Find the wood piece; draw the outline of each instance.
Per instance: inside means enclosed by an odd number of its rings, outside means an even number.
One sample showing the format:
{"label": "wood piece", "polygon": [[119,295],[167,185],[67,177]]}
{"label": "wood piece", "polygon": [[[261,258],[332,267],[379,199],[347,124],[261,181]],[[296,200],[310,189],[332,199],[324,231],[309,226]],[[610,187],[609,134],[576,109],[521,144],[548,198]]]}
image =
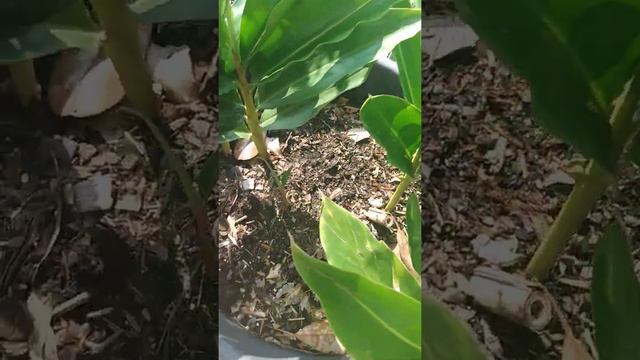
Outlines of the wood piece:
{"label": "wood piece", "polygon": [[547,326],[552,317],[552,304],[540,285],[515,275],[509,274],[497,269],[482,266],[475,269],[472,276],[464,290],[468,295],[472,296],[477,303],[494,313],[522,324],[534,330],[542,330]]}
{"label": "wood piece", "polygon": [[97,175],[90,179],[79,183],[74,186],[75,203],[80,213],[105,210],[110,209],[113,203],[112,192],[112,177],[109,175]]}

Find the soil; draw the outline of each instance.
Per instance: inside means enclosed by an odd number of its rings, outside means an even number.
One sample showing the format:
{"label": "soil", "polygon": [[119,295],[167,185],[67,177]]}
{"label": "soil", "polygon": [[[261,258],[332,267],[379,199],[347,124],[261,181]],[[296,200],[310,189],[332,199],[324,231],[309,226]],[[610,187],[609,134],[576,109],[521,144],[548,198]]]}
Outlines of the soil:
{"label": "soil", "polygon": [[[34,292],[50,309],[32,316],[45,318],[55,308],[51,326],[60,359],[207,359],[218,352],[212,337],[217,331],[217,283],[204,277],[198,249],[193,218],[179,184],[167,167],[166,158],[148,129],[140,120],[119,112],[120,106],[92,118],[78,119],[58,118],[43,104],[35,104],[26,111],[21,110],[10,91],[1,93],[0,144],[0,214],[3,224],[0,251],[0,297],[13,304],[23,303]],[[163,98],[162,115],[174,151],[182,157],[188,170],[196,174],[209,155],[217,150],[215,127],[217,82],[215,77],[207,77],[199,100],[188,104],[174,104]],[[156,44],[189,45],[197,79],[203,79],[213,60],[216,47],[216,24],[211,22],[158,25],[152,39]],[[110,176],[112,189],[103,193],[113,198],[113,205],[102,211],[80,212],[78,199],[73,197],[74,185],[98,175]],[[54,55],[37,61],[38,73],[44,89]],[[3,334],[21,326],[1,318],[0,340],[5,341]],[[210,195],[207,206],[213,210],[217,200]],[[210,211],[210,223],[216,215]],[[12,339],[19,343],[23,338]]]}
{"label": "soil", "polygon": [[[536,332],[494,315],[477,305],[462,292],[464,282],[478,265],[490,265],[515,274],[522,273],[547,228],[560,209],[572,187],[571,161],[581,158],[566,145],[537,126],[531,112],[530,95],[527,83],[507,70],[498,60],[474,49],[472,62],[463,62],[454,57],[446,58],[425,71],[424,89],[425,105],[423,159],[423,215],[426,228],[424,232],[423,276],[427,291],[444,301],[458,317],[470,324],[477,338],[496,359],[560,359],[564,334],[557,317],[544,331]],[[640,225],[637,204],[640,199],[636,184],[640,177],[638,169],[629,169],[618,186],[619,193],[609,193],[597,206],[564,251],[545,285],[559,304],[575,335],[593,354],[594,335],[589,290],[592,273],[594,246],[604,227],[618,214],[624,214],[623,223],[634,234]],[[472,242],[480,237],[492,240],[509,240],[517,244],[515,263],[496,263],[480,257]],[[638,242],[633,244],[636,269],[640,268]]]}
{"label": "soil", "polygon": [[[343,100],[324,108],[315,119],[293,131],[270,132],[269,136],[278,138],[281,145],[281,155],[274,155],[273,162],[279,173],[289,170],[290,174],[286,187],[286,196],[290,205],[286,210],[274,200],[276,195],[265,174],[264,166],[261,161],[238,162],[231,155],[223,159],[219,184],[222,214],[220,231],[221,287],[220,308],[245,328],[269,341],[288,347],[310,350],[296,340],[292,334],[315,321],[325,318],[315,296],[302,281],[296,271],[290,254],[288,230],[299,245],[308,253],[320,259],[324,258],[318,231],[322,193],[366,222],[376,237],[394,243],[395,230],[368,220],[364,214],[373,206],[382,207],[400,180],[402,174],[386,162],[384,150],[370,138],[355,143],[348,135],[349,130],[361,128],[357,108],[346,105]],[[399,205],[396,217],[404,212]]]}

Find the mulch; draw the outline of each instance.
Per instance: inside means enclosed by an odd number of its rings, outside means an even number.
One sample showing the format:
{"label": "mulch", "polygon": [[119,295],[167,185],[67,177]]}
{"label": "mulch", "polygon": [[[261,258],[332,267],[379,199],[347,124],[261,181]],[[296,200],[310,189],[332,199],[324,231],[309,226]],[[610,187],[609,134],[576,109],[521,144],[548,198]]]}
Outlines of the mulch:
{"label": "mulch", "polygon": [[[25,114],[16,104],[11,93],[3,93],[0,98],[3,103],[2,126],[0,189],[4,237],[9,240],[0,243],[1,294],[20,303],[33,291],[54,308],[52,327],[56,335],[60,359],[207,359],[218,352],[211,335],[217,332],[217,284],[203,276],[192,217],[179,184],[167,167],[166,158],[144,124],[113,109],[95,117],[84,119],[57,119],[43,105],[37,104]],[[174,150],[182,156],[185,166],[195,174],[210,154],[217,151],[215,121],[217,114],[215,96],[217,82],[211,78],[198,101],[188,104],[173,104],[163,99],[162,114],[168,125]],[[153,40],[163,45],[189,45],[197,75],[204,75],[214,57],[216,25],[208,22],[165,25],[159,26]],[[92,212],[79,212],[73,186],[100,175],[111,183],[111,191],[104,192],[113,202],[108,210]],[[38,71],[46,77],[47,59],[43,59]],[[207,202],[213,210],[215,201],[212,195]],[[211,210],[211,224],[215,217]]]}
{"label": "mulch", "polygon": [[[423,277],[426,290],[445,302],[459,318],[470,324],[478,339],[498,359],[559,359],[564,334],[556,318],[548,328],[538,333],[493,315],[475,304],[460,289],[477,265],[490,265],[512,273],[522,272],[554,217],[559,211],[572,187],[571,166],[580,156],[558,139],[550,136],[536,124],[531,112],[530,95],[526,81],[511,73],[498,60],[476,49],[470,52],[472,59],[446,58],[424,72],[424,84],[423,197],[424,232]],[[593,351],[594,336],[589,289],[593,268],[594,245],[606,225],[618,214],[624,214],[624,223],[633,235],[640,225],[637,182],[640,174],[636,169],[630,169],[618,186],[619,194],[608,194],[591,213],[562,255],[545,285],[559,304],[577,338]],[[507,241],[514,246],[515,261],[496,263],[481,257],[474,246],[478,239],[493,241]],[[634,243],[634,257],[639,271],[638,243]]]}
{"label": "mulch", "polygon": [[[385,151],[370,138],[356,142],[348,136],[350,131],[360,129],[362,125],[358,118],[358,109],[345,105],[345,101],[339,101],[323,109],[318,116],[305,125],[292,131],[280,131],[269,133],[269,137],[278,137],[281,147],[281,155],[274,155],[273,163],[280,173],[291,172],[285,190],[290,206],[285,211],[274,199],[276,195],[266,176],[263,164],[259,161],[239,162],[230,156],[223,159],[219,184],[222,214],[220,231],[221,291],[220,308],[247,329],[266,340],[283,346],[309,350],[291,335],[305,326],[325,318],[317,299],[299,277],[291,258],[287,229],[306,252],[320,259],[324,258],[319,238],[319,220],[322,194],[361,218],[378,238],[394,242],[395,230],[368,220],[365,214],[370,208],[382,208],[403,175],[385,161]],[[399,208],[396,215],[400,216],[403,210]]]}

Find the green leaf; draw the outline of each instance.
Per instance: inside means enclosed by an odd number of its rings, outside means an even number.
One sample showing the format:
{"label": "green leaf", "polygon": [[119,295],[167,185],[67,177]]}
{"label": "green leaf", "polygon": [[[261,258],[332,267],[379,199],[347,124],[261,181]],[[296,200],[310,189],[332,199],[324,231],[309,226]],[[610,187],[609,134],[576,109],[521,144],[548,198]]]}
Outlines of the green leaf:
{"label": "green leaf", "polygon": [[349,212],[325,197],[320,218],[320,238],[329,264],[339,269],[356,273],[378,283],[393,289],[399,286],[398,290],[416,299],[420,299],[421,290],[418,281],[414,279],[395,254],[384,243],[377,240],[362,222]]}
{"label": "green leaf", "polygon": [[250,54],[246,64],[251,74],[252,81],[257,82],[289,63],[306,58],[314,48],[321,44],[331,42],[337,42],[345,38],[359,22],[377,19],[384,15],[397,0],[347,0],[332,2],[330,7],[325,0],[281,0],[273,7],[263,31],[254,49]]}
{"label": "green leaf", "polygon": [[47,21],[51,17],[67,8],[74,0],[51,0],[47,1],[33,0],[3,0],[0,4],[0,38],[10,38],[18,36],[28,31],[31,27]]}
{"label": "green leaf", "polygon": [[[264,110],[261,116],[261,127],[267,130],[293,129],[305,123],[315,116],[323,107],[344,92],[360,85],[365,81],[369,73],[370,68],[366,67],[349,76],[323,92],[316,98],[310,99],[302,103],[283,107],[278,109]],[[233,93],[229,92],[224,94],[220,93],[220,101],[219,105],[220,117],[220,128],[221,138],[228,142],[240,138],[246,138],[250,137],[250,133],[244,122],[244,107],[236,89]],[[221,86],[224,83],[221,76]]]}
{"label": "green leaf", "polygon": [[240,138],[249,138],[250,133],[244,121],[245,113],[245,108],[236,89],[223,95],[219,95],[219,129],[221,141],[225,142],[234,140]]}
{"label": "green leaf", "polygon": [[219,72],[219,78],[218,95],[224,95],[228,93],[233,90],[237,90],[237,79],[234,74],[223,72]]}
{"label": "green leaf", "polygon": [[488,358],[480,349],[479,345],[472,336],[467,326],[455,317],[445,306],[429,295],[425,295],[422,299],[422,317],[423,321],[422,331],[422,359],[427,360],[487,360]]}
{"label": "green leaf", "polygon": [[51,54],[67,48],[94,48],[98,46],[102,33],[92,21],[82,0],[62,1],[57,4],[64,4],[63,8],[44,20],[30,27],[19,35],[12,37],[0,37],[0,63],[6,63],[35,58]]}
{"label": "green leaf", "polygon": [[287,170],[280,174],[278,176],[279,181],[282,186],[286,185],[287,184],[292,172],[292,170],[291,169],[287,169]]}
{"label": "green leaf", "polygon": [[268,18],[273,8],[280,0],[246,0],[245,8],[241,21],[240,40],[240,54],[243,64],[258,41],[264,30]]}
{"label": "green leaf", "polygon": [[527,79],[531,86],[533,111],[537,121],[550,132],[570,143],[586,156],[593,158],[605,167],[611,169],[615,163],[610,126],[608,120],[613,100],[621,93],[623,86],[629,79],[640,56],[640,3],[636,0],[577,0],[555,1],[523,0],[506,1],[496,0],[481,1],[469,0],[457,0],[457,7],[464,20],[473,27],[483,41],[495,51],[496,55],[516,72]]}
{"label": "green leaf", "polygon": [[185,21],[210,20],[218,18],[218,9],[214,1],[208,0],[138,0],[129,6],[137,14],[139,21],[146,23],[178,22]]}
{"label": "green leaf", "polygon": [[421,270],[422,242],[422,220],[419,202],[417,195],[414,193],[409,196],[407,204],[406,215],[406,223],[408,238],[411,254],[412,263],[415,271],[420,274]]}
{"label": "green leaf", "polygon": [[[416,35],[400,43],[393,51],[392,55],[398,66],[399,77],[403,91],[404,98],[420,109],[421,109],[422,91],[422,40],[421,33],[417,33]],[[399,6],[410,8],[421,8],[421,3],[411,0],[404,0],[399,3]]]}
{"label": "green leaf", "polygon": [[640,359],[640,343],[637,338],[640,333],[640,285],[635,274],[631,253],[631,248],[621,227],[617,222],[608,227],[597,245],[594,263],[594,274],[592,282],[592,303],[596,334],[596,343],[601,360],[613,360]]}
{"label": "green leaf", "polygon": [[420,338],[421,331],[420,316],[420,302],[415,299],[354,273],[342,270],[309,256],[292,241],[291,244],[293,259],[297,270],[305,282],[319,298],[332,329],[354,360],[381,359],[419,359],[421,351]]}
{"label": "green leaf", "polygon": [[133,12],[141,15],[145,13],[149,12],[156,8],[160,6],[165,5],[172,0],[134,0],[133,2],[129,1],[129,6]]}
{"label": "green leaf", "polygon": [[263,111],[261,118],[261,126],[266,129],[270,130],[293,129],[304,124],[312,118],[327,104],[335,99],[341,94],[362,84],[367,78],[370,71],[370,67],[365,67],[348,76],[322,92],[316,97],[307,100],[301,103]]}
{"label": "green leaf", "polygon": [[640,134],[636,134],[632,138],[628,148],[625,154],[625,160],[629,161],[633,163],[637,166],[640,166]]}
{"label": "green leaf", "polygon": [[[420,33],[421,27],[421,13],[419,9],[392,9],[380,19],[366,22],[356,26],[350,34],[340,42],[326,43],[319,46],[305,59],[290,63],[282,68],[279,73],[260,83],[257,90],[257,106],[262,109],[266,109],[293,104],[314,96],[327,87],[349,74],[378,59],[386,57],[400,42]],[[416,53],[418,64],[420,64],[420,53]]]}
{"label": "green leaf", "polygon": [[238,35],[236,31],[239,25],[240,16],[235,11],[238,7],[229,6],[229,0],[219,0],[219,6],[221,15],[219,19],[219,43],[224,72],[230,73],[235,68],[233,54],[235,51],[237,54],[238,45]]}
{"label": "green leaf", "polygon": [[402,98],[388,95],[379,95],[371,97],[365,101],[360,110],[360,116],[364,126],[374,139],[386,150],[389,162],[407,174],[413,176],[415,171],[412,164],[412,157],[419,148],[421,141],[421,114],[419,109]]}
{"label": "green leaf", "polygon": [[218,162],[219,156],[218,152],[216,152],[209,155],[209,156],[203,165],[195,181],[198,186],[201,195],[203,199],[207,199],[214,187],[217,181],[218,175]]}
{"label": "green leaf", "polygon": [[421,110],[422,90],[422,65],[421,48],[422,42],[421,33],[417,33],[416,35],[400,43],[393,51],[393,55],[398,67],[400,82],[403,90],[404,98]]}

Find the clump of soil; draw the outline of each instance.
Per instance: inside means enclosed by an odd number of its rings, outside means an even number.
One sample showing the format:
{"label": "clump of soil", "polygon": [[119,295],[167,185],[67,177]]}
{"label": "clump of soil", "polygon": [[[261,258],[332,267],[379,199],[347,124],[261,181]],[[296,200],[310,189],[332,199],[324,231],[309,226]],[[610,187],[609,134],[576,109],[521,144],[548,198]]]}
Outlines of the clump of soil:
{"label": "clump of soil", "polygon": [[318,224],[321,207],[321,193],[367,222],[376,237],[394,242],[392,229],[366,220],[365,214],[373,205],[383,207],[403,174],[386,162],[385,151],[370,138],[355,143],[348,135],[348,131],[362,127],[356,108],[340,103],[326,107],[314,120],[291,132],[286,131],[272,132],[269,136],[277,136],[282,146],[281,154],[273,162],[280,173],[290,171],[285,193],[291,206],[285,211],[276,203],[274,190],[267,179],[261,161],[237,162],[230,156],[222,161],[220,182],[222,219],[220,238],[221,276],[221,309],[250,331],[268,340],[285,346],[302,347],[290,334],[313,322],[324,318],[317,299],[301,280],[295,268],[290,254],[288,230],[296,241],[307,253],[319,258],[324,257],[319,238]]}

